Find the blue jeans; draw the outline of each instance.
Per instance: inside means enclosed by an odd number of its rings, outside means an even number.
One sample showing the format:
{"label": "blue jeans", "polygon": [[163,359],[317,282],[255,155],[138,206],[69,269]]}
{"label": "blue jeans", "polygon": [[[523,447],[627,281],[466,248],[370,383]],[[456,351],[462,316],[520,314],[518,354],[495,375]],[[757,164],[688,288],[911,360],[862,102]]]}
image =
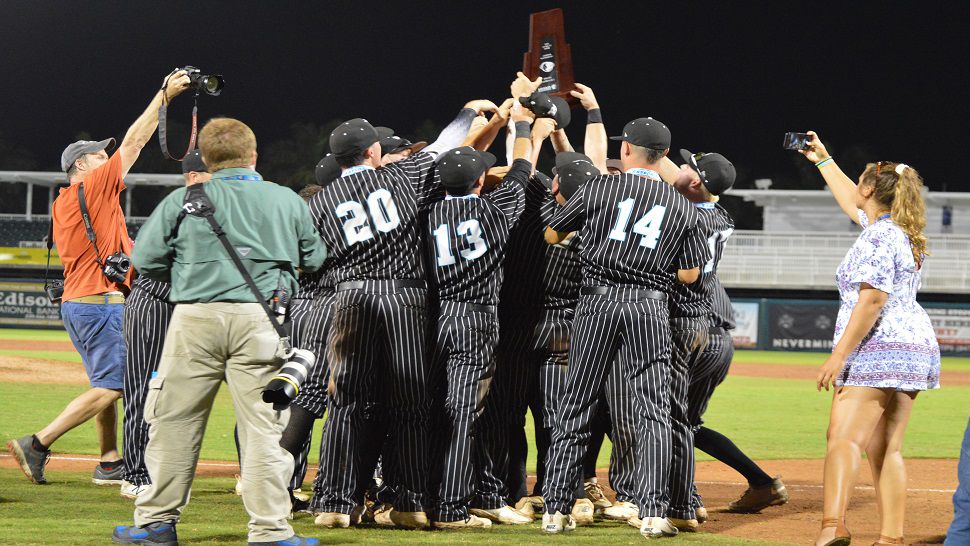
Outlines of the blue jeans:
{"label": "blue jeans", "polygon": [[63,303],[61,307],[62,318],[66,329],[75,347],[80,354],[92,387],[96,387],[123,391],[123,380],[126,358],[126,346],[122,329],[124,304],[93,304],[77,303],[68,301]]}
{"label": "blue jeans", "polygon": [[970,424],[969,422],[963,440],[958,467],[958,477],[959,483],[953,497],[954,511],[954,517],[945,539],[944,546],[965,546],[970,545]]}

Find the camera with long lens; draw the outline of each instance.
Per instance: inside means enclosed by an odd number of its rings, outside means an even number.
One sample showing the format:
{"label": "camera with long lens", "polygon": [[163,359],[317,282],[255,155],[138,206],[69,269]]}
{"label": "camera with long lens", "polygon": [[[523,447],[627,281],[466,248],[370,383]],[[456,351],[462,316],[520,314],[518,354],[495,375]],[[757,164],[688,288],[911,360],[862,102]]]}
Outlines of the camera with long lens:
{"label": "camera with long lens", "polygon": [[275,410],[280,411],[286,409],[293,400],[297,397],[304,382],[313,368],[317,357],[309,350],[293,348],[288,356],[287,360],[276,374],[265,387],[262,393],[262,400],[267,403],[272,403]]}
{"label": "camera with long lens", "polygon": [[224,86],[225,81],[222,75],[206,75],[202,74],[201,70],[192,66],[186,66],[181,69],[187,73],[190,81],[190,88],[200,90],[211,96],[218,96],[221,92]]}
{"label": "camera with long lens", "polygon": [[119,251],[105,258],[102,269],[103,275],[110,280],[117,283],[124,283],[131,266],[130,257]]}
{"label": "camera with long lens", "polygon": [[62,280],[48,280],[45,284],[44,288],[51,303],[59,303],[61,302],[64,289],[64,284]]}

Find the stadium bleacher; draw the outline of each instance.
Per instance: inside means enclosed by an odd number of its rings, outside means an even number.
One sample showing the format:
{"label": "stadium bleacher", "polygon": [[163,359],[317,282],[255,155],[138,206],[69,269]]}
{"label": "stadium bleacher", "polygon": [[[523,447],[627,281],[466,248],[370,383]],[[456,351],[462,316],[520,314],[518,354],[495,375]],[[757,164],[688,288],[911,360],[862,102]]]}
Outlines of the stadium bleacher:
{"label": "stadium bleacher", "polygon": [[[25,248],[43,246],[46,240],[48,229],[48,216],[34,215],[32,219],[28,220],[22,215],[0,215],[0,247],[16,247]],[[144,219],[129,219],[127,226],[129,234],[134,239]]]}

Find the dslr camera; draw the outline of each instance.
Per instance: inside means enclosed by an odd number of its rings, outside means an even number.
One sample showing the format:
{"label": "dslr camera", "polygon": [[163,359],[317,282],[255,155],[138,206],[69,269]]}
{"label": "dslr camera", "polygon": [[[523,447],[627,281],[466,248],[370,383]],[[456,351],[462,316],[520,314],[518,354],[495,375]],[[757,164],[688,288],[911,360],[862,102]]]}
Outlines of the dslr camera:
{"label": "dslr camera", "polygon": [[119,283],[124,283],[131,266],[130,257],[120,251],[105,258],[102,264],[102,272],[105,277],[114,282]]}
{"label": "dslr camera", "polygon": [[266,386],[262,393],[262,400],[267,403],[272,403],[274,410],[281,411],[287,408],[293,400],[297,397],[304,382],[312,370],[316,360],[315,356],[310,350],[293,348],[287,356],[286,361],[277,373]]}
{"label": "dslr camera", "polygon": [[51,303],[59,303],[61,302],[64,289],[64,282],[61,280],[52,280],[54,279],[46,281],[44,289]]}
{"label": "dslr camera", "polygon": [[196,67],[190,66],[186,66],[181,69],[187,73],[190,81],[190,88],[203,91],[207,94],[213,96],[218,96],[221,92],[224,86],[224,79],[222,75],[206,75],[202,74],[201,70]]}

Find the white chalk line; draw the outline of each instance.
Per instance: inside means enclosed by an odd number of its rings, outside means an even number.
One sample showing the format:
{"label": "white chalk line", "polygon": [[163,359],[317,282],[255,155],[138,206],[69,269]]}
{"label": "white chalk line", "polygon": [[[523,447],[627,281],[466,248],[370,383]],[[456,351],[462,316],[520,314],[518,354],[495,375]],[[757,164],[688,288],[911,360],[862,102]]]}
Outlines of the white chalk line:
{"label": "white chalk line", "polygon": [[[951,489],[916,488],[907,488],[907,491],[914,492],[954,494],[955,490]],[[198,466],[204,467],[221,468],[238,468],[238,464],[228,463],[205,462],[198,462]],[[710,485],[748,486],[748,484],[744,482],[712,481],[696,481],[697,484]],[[67,457],[54,455],[52,459],[72,461],[100,462],[100,459],[91,457]],[[786,484],[786,488],[791,489],[821,489],[823,485],[815,484]],[[876,489],[872,486],[856,486],[856,489],[871,491]],[[8,454],[0,454],[0,458],[13,458]],[[316,468],[313,464],[310,468]]]}

